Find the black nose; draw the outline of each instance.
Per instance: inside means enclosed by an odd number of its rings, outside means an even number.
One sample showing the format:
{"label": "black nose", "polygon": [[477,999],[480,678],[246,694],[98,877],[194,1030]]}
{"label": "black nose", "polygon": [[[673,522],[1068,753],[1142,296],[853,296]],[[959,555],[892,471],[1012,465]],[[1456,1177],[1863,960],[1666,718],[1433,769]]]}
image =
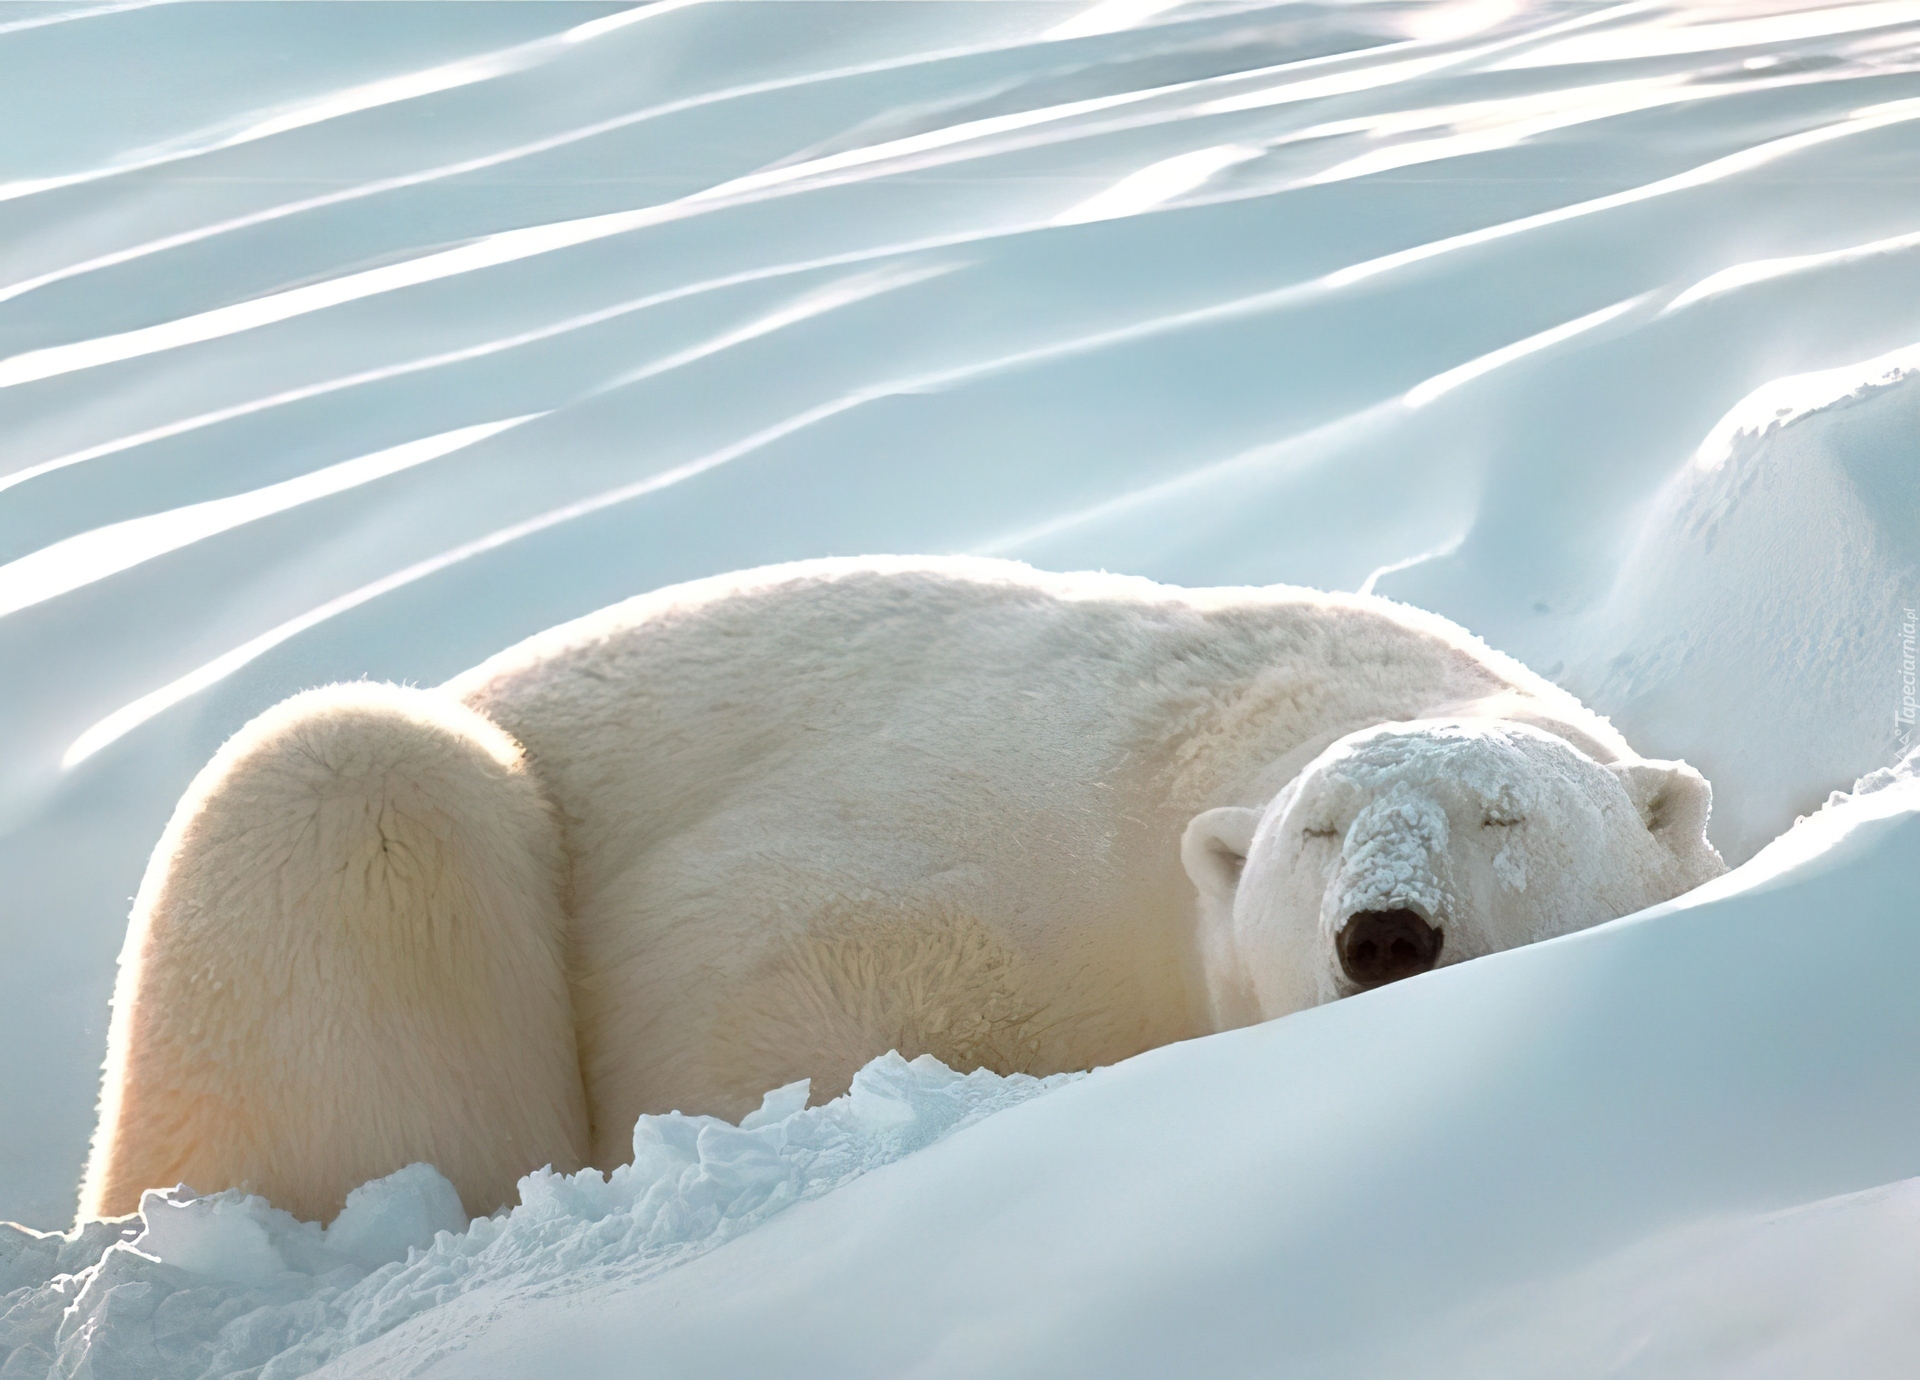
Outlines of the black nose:
{"label": "black nose", "polygon": [[1443,934],[1409,909],[1361,912],[1351,916],[1338,935],[1337,944],[1342,968],[1350,979],[1364,987],[1374,987],[1426,972],[1436,964],[1443,944]]}

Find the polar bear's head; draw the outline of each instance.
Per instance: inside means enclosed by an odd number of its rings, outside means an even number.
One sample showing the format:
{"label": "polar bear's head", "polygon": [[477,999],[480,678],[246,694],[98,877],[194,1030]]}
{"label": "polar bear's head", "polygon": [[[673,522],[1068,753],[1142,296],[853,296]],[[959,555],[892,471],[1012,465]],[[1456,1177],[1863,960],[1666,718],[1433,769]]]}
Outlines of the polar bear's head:
{"label": "polar bear's head", "polygon": [[1182,840],[1183,861],[1200,894],[1203,961],[1220,1025],[1270,1018],[1452,963],[1594,925],[1672,897],[1726,870],[1703,834],[1711,799],[1708,783],[1685,763],[1635,760],[1603,765],[1559,737],[1509,720],[1463,719],[1384,724],[1343,737],[1305,767],[1264,809],[1222,808],[1195,817]]}

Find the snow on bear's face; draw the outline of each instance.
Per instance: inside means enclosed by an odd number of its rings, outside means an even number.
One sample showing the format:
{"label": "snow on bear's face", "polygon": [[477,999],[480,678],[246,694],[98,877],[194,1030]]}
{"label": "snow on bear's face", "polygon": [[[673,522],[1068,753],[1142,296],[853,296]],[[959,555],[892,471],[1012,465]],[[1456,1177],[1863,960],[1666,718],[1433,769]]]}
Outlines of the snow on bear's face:
{"label": "snow on bear's face", "polygon": [[1602,765],[1559,737],[1511,721],[1466,719],[1386,723],[1334,742],[1260,811],[1228,807],[1196,816],[1183,841],[1183,858],[1201,896],[1202,951],[1217,1015],[1227,1024],[1264,1020],[1453,963],[1591,926],[1670,898],[1726,870],[1704,835],[1711,790],[1685,763],[1636,761]]}

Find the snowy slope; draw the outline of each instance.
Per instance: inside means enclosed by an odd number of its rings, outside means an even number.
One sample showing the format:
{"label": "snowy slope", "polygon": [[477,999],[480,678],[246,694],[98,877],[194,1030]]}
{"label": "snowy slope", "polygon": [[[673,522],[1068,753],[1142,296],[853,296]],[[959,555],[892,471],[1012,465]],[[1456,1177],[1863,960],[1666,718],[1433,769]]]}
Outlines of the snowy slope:
{"label": "snowy slope", "polygon": [[[0,1137],[0,1217],[64,1225],[91,1122],[113,959],[145,855],[189,776],[233,727],[294,688],[359,674],[433,682],[534,630],[658,584],[766,561],[858,551],[981,551],[1191,583],[1282,580],[1385,592],[1444,612],[1583,694],[1651,754],[1691,757],[1719,787],[1715,836],[1734,861],[1898,750],[1903,624],[1915,602],[1920,493],[1912,355],[1920,327],[1920,4],[1398,3],[713,3],[385,6],[0,3],[0,128],[33,136],[0,140]],[[1481,1030],[1528,1029],[1531,998],[1463,972],[1310,1019],[1155,1056],[964,1132],[925,1163],[1128,1080],[1308,1050],[1394,1002]],[[1742,1198],[1674,1180],[1689,1211],[1765,1212],[1920,1172],[1846,1158],[1865,1105],[1845,1104],[1795,1174]],[[1491,1137],[1508,1074],[1461,1063],[1451,1100],[1415,1081],[1379,1124]],[[1639,1269],[1595,1260],[1687,1215],[1620,1209],[1615,1237],[1569,1237],[1567,1269]],[[1669,956],[1652,939],[1594,939],[1622,982],[1656,983]],[[1905,1019],[1807,976],[1808,1023]],[[830,1209],[837,1193],[687,1268],[712,1271]],[[1910,1199],[1891,1193],[1792,1222],[1884,1221]],[[1710,1046],[1674,1080],[1769,1076]],[[1306,1160],[1347,1143],[1335,1117],[1292,1122]],[[1746,1228],[1631,1247],[1706,1260]],[[1849,890],[1805,908],[1798,925],[1862,923]],[[1862,981],[1915,974],[1891,930]],[[1461,1171],[1463,1202],[1503,1192],[1490,1173]],[[1525,957],[1549,983],[1585,959]],[[1892,885],[1864,861],[1831,884]]]}

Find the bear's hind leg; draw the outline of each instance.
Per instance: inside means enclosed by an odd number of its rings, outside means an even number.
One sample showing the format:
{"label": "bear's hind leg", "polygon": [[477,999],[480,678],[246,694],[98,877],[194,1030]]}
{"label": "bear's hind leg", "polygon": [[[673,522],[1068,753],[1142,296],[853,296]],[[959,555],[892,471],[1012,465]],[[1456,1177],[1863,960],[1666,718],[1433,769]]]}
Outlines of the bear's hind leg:
{"label": "bear's hind leg", "polygon": [[98,1130],[82,1191],[81,1219],[134,1211],[142,1190],[184,1181],[202,1193],[242,1186],[307,1219],[329,1220],[358,1184],[420,1160],[437,1165],[477,1215],[513,1199],[517,1177],[542,1165],[578,1169],[586,1144],[586,1118],[568,986],[562,854],[557,821],[512,739],[475,711],[435,692],[356,683],[307,692],[267,711],[230,739],[189,788],[155,852],[137,898],[116,988]]}

